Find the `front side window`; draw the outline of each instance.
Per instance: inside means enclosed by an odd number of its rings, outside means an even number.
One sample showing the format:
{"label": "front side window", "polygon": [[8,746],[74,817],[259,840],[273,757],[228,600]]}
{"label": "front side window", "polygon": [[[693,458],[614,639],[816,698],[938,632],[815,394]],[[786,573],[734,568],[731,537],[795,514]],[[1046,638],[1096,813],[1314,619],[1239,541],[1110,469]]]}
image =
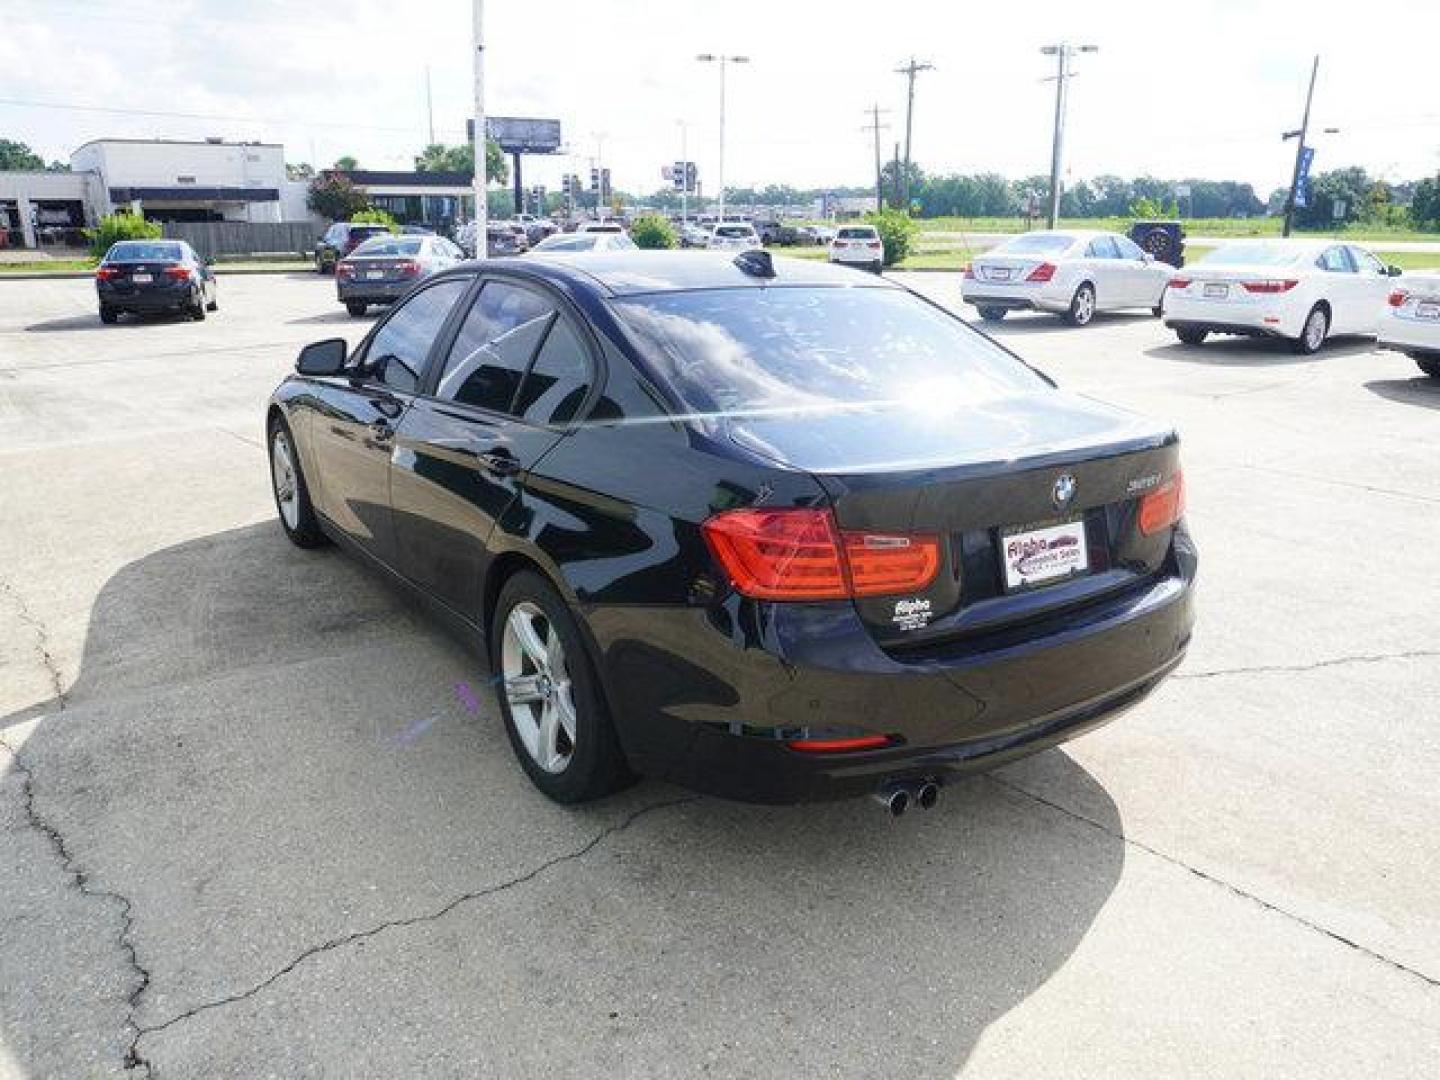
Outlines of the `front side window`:
{"label": "front side window", "polygon": [[496,412],[509,412],[527,368],[556,316],[554,306],[536,291],[501,281],[487,282],[462,324],[448,356],[436,392],[440,398]]}
{"label": "front side window", "polygon": [[1087,257],[1105,259],[1115,259],[1119,257],[1113,241],[1108,237],[1102,236],[1093,239],[1088,246],[1086,251]]}
{"label": "front side window", "polygon": [[946,400],[968,403],[1047,390],[1043,378],[955,318],[901,289],[800,287],[749,288],[642,294],[614,302],[615,311],[647,346],[648,357],[690,410],[702,415]]}
{"label": "front side window", "polygon": [[1384,276],[1387,272],[1384,264],[1375,256],[1369,252],[1359,248],[1350,248],[1350,252],[1354,260],[1362,272]]}
{"label": "front side window", "polygon": [[376,331],[365,354],[367,363],[380,372],[381,381],[390,388],[405,393],[415,393],[424,373],[426,360],[433,344],[448,315],[470,284],[470,279],[458,278],[444,281],[424,289],[405,300]]}
{"label": "front side window", "polygon": [[1128,238],[1121,236],[1113,236],[1112,240],[1119,252],[1120,258],[1135,260],[1144,260],[1145,252],[1136,244]]}
{"label": "front side window", "polygon": [[1336,246],[1325,250],[1318,260],[1318,265],[1327,272],[1340,273],[1354,273],[1356,269],[1346,249],[1340,246]]}

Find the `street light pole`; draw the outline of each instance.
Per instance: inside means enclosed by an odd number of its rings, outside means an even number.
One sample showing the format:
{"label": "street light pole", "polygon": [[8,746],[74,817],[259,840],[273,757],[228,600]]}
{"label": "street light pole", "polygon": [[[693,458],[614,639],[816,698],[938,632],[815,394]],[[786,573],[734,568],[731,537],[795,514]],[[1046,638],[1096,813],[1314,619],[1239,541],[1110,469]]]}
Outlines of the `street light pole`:
{"label": "street light pole", "polygon": [[1309,123],[1320,58],[1317,54],[1313,62],[1301,128],[1296,132],[1286,133],[1281,139],[1297,138],[1297,147],[1290,188],[1286,199],[1282,235],[1287,238],[1291,236],[1297,191],[1300,181]]}
{"label": "street light pole", "polygon": [[1057,56],[1056,91],[1049,201],[1047,219],[1049,228],[1055,228],[1058,222],[1060,206],[1064,127],[1065,122],[1068,78],[1073,74],[1069,69],[1069,62],[1072,56],[1078,53],[1091,53],[1099,51],[1097,46],[1076,46],[1061,44],[1042,47],[1041,54]]}
{"label": "street light pole", "polygon": [[749,56],[704,53],[697,55],[696,59],[701,62],[718,62],[719,68],[720,105],[719,110],[719,141],[717,181],[719,191],[718,204],[718,221],[723,224],[725,209],[725,191],[724,176],[725,142],[726,88],[726,67],[728,63],[749,63]]}
{"label": "street light pole", "polygon": [[488,208],[486,203],[487,141],[484,91],[484,0],[473,0],[474,92],[474,133],[473,138],[474,166],[472,183],[475,206],[476,239],[475,243],[476,257],[485,257],[479,253],[487,251]]}

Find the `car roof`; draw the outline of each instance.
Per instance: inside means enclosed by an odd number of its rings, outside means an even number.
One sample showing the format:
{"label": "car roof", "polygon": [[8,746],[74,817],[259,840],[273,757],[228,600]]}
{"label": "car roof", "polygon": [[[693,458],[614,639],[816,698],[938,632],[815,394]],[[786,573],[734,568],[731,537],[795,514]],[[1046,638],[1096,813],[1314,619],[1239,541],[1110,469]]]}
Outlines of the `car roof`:
{"label": "car roof", "polygon": [[[570,252],[532,251],[523,261],[525,271],[602,291],[614,296],[703,289],[784,286],[827,286],[897,288],[901,287],[880,277],[858,274],[854,269],[830,265],[816,260],[773,257],[775,277],[761,277],[741,269],[733,254],[708,252],[627,250],[604,252]],[[495,268],[515,268],[516,260],[495,261]]]}

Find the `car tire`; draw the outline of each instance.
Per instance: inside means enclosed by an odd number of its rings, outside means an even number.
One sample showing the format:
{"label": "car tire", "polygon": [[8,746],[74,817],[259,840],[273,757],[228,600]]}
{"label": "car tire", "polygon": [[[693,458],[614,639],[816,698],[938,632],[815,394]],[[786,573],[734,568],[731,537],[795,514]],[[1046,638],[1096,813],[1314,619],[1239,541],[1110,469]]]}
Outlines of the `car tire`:
{"label": "car tire", "polygon": [[1007,314],[1007,309],[1002,307],[986,306],[982,306],[977,309],[981,319],[987,322],[998,323],[1004,320]]}
{"label": "car tire", "polygon": [[1319,352],[1328,337],[1330,324],[1330,316],[1327,308],[1317,303],[1308,313],[1300,335],[1291,341],[1292,351],[1299,355],[1313,355]]}
{"label": "car tire", "polygon": [[104,324],[114,324],[118,322],[119,312],[115,309],[107,305],[102,305],[99,309],[99,315],[100,321]]}
{"label": "car tire", "polygon": [[1163,308],[1161,305],[1152,306],[1152,315],[1157,319],[1163,317]]}
{"label": "car tire", "polygon": [[1202,345],[1209,336],[1209,331],[1203,328],[1191,327],[1180,327],[1175,330],[1176,335],[1180,342],[1186,345],[1197,346]]}
{"label": "car tire", "polygon": [[211,312],[216,312],[219,310],[218,301],[218,293],[216,293],[208,303],[206,306],[207,310]]}
{"label": "car tire", "polygon": [[1065,317],[1066,321],[1073,326],[1080,327],[1088,325],[1093,319],[1095,314],[1096,298],[1094,286],[1088,282],[1084,282],[1077,288]]}
{"label": "car tire", "polygon": [[1413,358],[1421,371],[1428,376],[1435,379],[1440,379],[1440,358],[1435,357],[1415,356]]}
{"label": "car tire", "polygon": [[202,292],[200,297],[192,302],[188,310],[189,317],[195,321],[204,321],[206,317],[206,305],[204,301]]}
{"label": "car tire", "polygon": [[347,301],[345,304],[346,309],[350,316],[356,318],[363,317],[368,309],[368,304],[360,301]]}
{"label": "car tire", "polygon": [[596,799],[620,790],[634,781],[610,719],[599,682],[574,615],[558,592],[539,574],[523,570],[508,579],[499,593],[489,633],[489,657],[505,728],[516,757],[536,788],[557,803],[576,803]]}
{"label": "car tire", "polygon": [[293,436],[288,424],[282,417],[274,416],[266,429],[273,493],[280,523],[286,535],[296,546],[309,549],[326,545],[330,542],[321,528],[313,507]]}

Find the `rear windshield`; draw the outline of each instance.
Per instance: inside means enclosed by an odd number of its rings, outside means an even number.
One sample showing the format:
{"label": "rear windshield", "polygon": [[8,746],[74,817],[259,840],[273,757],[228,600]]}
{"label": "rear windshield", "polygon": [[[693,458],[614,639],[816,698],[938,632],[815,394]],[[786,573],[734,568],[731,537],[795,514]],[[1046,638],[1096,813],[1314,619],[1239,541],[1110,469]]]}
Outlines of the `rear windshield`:
{"label": "rear windshield", "polygon": [[1075,238],[1066,234],[1038,232],[1022,235],[1000,244],[995,251],[1014,254],[1054,254],[1064,251],[1075,243]]}
{"label": "rear windshield", "polygon": [[837,234],[837,238],[842,239],[872,239],[876,238],[877,234],[873,228],[841,228]]}
{"label": "rear windshield", "polygon": [[370,238],[357,247],[353,254],[357,256],[411,256],[419,253],[423,242],[420,238],[393,237],[388,236]]}
{"label": "rear windshield", "polygon": [[752,227],[748,226],[720,226],[715,229],[715,235],[724,238],[749,238],[754,235],[754,231]]}
{"label": "rear windshield", "polygon": [[929,404],[938,400],[963,403],[1036,391],[1049,385],[1041,377],[957,319],[903,290],[878,288],[794,287],[682,291],[634,296],[613,303],[621,318],[650,347],[647,354],[693,413],[714,415],[794,408],[818,408],[892,402]]}
{"label": "rear windshield", "polygon": [[1304,253],[1292,247],[1282,245],[1250,243],[1223,245],[1196,261],[1211,265],[1281,266],[1291,264]]}
{"label": "rear windshield", "polygon": [[130,241],[122,241],[114,244],[105,258],[109,262],[170,261],[181,261],[183,257],[181,245],[177,243]]}
{"label": "rear windshield", "polygon": [[548,238],[535,247],[537,251],[575,251],[590,250],[599,242],[600,238],[581,235]]}

